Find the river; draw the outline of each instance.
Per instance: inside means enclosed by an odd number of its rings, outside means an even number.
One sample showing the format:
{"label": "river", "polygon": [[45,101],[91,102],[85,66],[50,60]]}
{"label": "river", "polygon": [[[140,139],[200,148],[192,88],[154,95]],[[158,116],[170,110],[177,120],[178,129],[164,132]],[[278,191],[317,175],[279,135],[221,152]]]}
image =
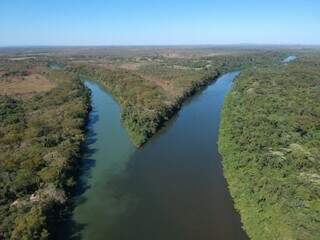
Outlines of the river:
{"label": "river", "polygon": [[92,105],[93,109],[89,116],[87,139],[85,143],[85,152],[82,162],[82,171],[75,199],[75,208],[72,215],[72,225],[67,225],[72,234],[69,239],[84,239],[97,240],[101,239],[116,240],[167,240],[248,239],[241,227],[240,217],[233,208],[233,204],[222,171],[221,160],[217,146],[220,112],[224,98],[239,72],[231,72],[221,76],[213,83],[205,89],[188,100],[176,116],[166,124],[164,128],[145,145],[139,149],[134,148],[121,124],[119,106],[102,87],[90,80],[85,81],[86,86],[92,90]]}

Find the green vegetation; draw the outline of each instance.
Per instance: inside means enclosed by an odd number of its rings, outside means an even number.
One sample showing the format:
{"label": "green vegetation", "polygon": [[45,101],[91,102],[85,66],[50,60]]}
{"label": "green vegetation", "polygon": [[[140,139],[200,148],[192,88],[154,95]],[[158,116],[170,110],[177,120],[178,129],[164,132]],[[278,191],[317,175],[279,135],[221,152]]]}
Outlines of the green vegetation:
{"label": "green vegetation", "polygon": [[270,239],[320,239],[320,104],[320,53],[312,55],[308,54],[300,55],[299,60],[286,65],[264,67],[243,71],[235,83],[232,90],[226,98],[223,110],[219,141],[219,149],[223,156],[224,172],[237,208],[241,215],[244,227],[250,238],[259,240]]}
{"label": "green vegetation", "polygon": [[[0,217],[0,239],[22,240],[37,239],[47,239],[56,219],[62,208],[75,181],[73,177],[76,168],[80,144],[84,138],[83,130],[89,105],[88,102],[89,96],[87,91],[78,79],[74,79],[59,71],[51,71],[42,67],[37,73],[44,76],[57,84],[52,90],[38,93],[23,99],[17,95],[0,95]],[[6,80],[2,77],[1,81],[9,81],[9,76],[17,77],[15,71],[7,71]]]}

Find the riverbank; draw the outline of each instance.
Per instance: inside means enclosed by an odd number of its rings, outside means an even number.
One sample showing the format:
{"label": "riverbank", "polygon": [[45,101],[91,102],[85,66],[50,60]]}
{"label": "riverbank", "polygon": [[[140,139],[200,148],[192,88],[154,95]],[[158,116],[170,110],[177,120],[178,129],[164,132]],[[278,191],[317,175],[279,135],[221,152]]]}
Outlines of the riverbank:
{"label": "riverbank", "polygon": [[304,56],[293,62],[282,64],[282,65],[243,71],[225,101],[222,114],[219,142],[219,149],[223,157],[224,172],[236,207],[240,213],[245,229],[251,239],[255,240],[272,239],[319,239],[320,235],[319,180],[320,165],[318,160],[320,145],[319,125],[320,113],[317,105],[320,100],[319,84],[320,74],[319,69],[320,57],[314,54]]}

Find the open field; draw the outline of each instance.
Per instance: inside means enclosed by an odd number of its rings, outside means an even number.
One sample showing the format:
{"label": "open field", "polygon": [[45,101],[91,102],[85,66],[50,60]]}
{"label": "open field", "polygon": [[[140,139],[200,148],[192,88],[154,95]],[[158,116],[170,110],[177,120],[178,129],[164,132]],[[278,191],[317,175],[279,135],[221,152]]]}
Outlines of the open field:
{"label": "open field", "polygon": [[23,77],[19,78],[16,77],[6,81],[1,81],[0,84],[0,95],[10,95],[22,97],[30,97],[38,93],[42,92],[46,92],[50,90],[56,86],[56,84],[45,77],[45,76],[36,73],[28,76]]}

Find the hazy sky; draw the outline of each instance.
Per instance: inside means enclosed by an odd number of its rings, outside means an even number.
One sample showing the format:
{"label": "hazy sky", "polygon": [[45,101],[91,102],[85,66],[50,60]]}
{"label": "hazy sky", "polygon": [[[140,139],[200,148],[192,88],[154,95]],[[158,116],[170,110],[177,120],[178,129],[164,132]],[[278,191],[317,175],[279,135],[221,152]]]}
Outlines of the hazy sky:
{"label": "hazy sky", "polygon": [[29,45],[153,45],[188,44],[225,44],[248,43],[299,44],[320,44],[320,0],[195,0],[191,1],[185,0],[162,0],[156,1],[146,0],[28,0],[0,0],[0,46]]}

